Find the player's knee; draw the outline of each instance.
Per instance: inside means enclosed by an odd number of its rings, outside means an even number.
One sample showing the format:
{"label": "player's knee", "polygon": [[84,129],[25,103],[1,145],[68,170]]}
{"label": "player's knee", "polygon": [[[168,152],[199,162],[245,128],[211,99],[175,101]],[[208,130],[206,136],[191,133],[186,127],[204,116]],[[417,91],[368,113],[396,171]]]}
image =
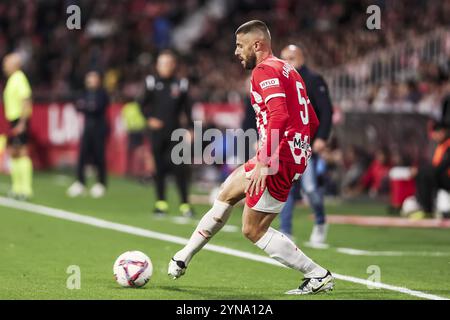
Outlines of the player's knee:
{"label": "player's knee", "polygon": [[320,206],[323,202],[323,200],[321,196],[318,191],[314,191],[316,192],[307,193],[308,200],[313,207]]}
{"label": "player's knee", "polygon": [[251,240],[251,239],[253,232],[252,228],[248,226],[244,225],[242,227],[242,233],[247,239]]}
{"label": "player's knee", "polygon": [[222,202],[226,203],[233,206],[236,202],[234,198],[232,196],[225,194],[219,194],[218,198],[216,199]]}
{"label": "player's knee", "polygon": [[317,190],[316,185],[313,183],[304,183],[303,185],[303,189],[305,193],[309,195],[310,194],[315,193]]}
{"label": "player's knee", "polygon": [[219,193],[217,197],[217,200],[227,203],[231,205],[235,205],[238,200],[236,200],[235,196],[234,196],[229,192],[227,192],[226,187],[225,189],[224,184],[222,184],[220,188]]}
{"label": "player's knee", "polygon": [[243,225],[242,230],[243,235],[248,239],[254,243],[255,243],[265,234],[266,230],[264,230],[261,228],[255,226]]}

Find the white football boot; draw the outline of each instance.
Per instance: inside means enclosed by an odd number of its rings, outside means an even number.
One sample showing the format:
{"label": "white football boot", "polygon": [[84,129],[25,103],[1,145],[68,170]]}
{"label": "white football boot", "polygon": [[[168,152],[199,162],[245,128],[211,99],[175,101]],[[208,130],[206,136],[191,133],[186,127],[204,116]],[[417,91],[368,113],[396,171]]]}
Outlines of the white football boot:
{"label": "white football boot", "polygon": [[185,274],[187,268],[186,264],[182,261],[172,258],[170,262],[169,261],[168,271],[168,275],[174,279],[174,280],[179,278]]}
{"label": "white football boot", "polygon": [[90,193],[91,197],[96,198],[100,198],[104,196],[106,191],[106,189],[104,185],[99,183],[97,183],[91,188]]}
{"label": "white football boot", "polygon": [[286,294],[291,295],[301,295],[316,294],[321,292],[325,292],[332,291],[334,287],[334,278],[330,272],[331,271],[327,271],[327,273],[324,277],[320,278],[304,278],[302,283],[298,289],[294,289],[286,292]]}
{"label": "white football boot", "polygon": [[309,242],[306,243],[307,246],[315,248],[327,248],[329,247],[327,243],[326,242],[328,230],[328,225],[326,224],[319,225],[315,224],[313,228],[312,232],[310,236]]}
{"label": "white football boot", "polygon": [[69,187],[66,193],[67,195],[68,196],[72,198],[80,196],[84,194],[85,192],[85,186],[81,183],[78,181],[76,181]]}

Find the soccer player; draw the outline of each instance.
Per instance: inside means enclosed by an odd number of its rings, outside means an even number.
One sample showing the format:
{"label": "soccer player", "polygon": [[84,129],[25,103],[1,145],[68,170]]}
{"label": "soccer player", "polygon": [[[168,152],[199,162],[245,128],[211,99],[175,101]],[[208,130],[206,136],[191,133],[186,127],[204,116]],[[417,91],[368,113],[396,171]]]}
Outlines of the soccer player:
{"label": "soccer player", "polygon": [[243,213],[243,233],[247,238],[271,257],[288,267],[299,271],[304,274],[304,280],[297,289],[289,290],[286,294],[311,294],[331,290],[334,285],[334,278],[330,272],[311,260],[285,235],[269,226],[281,210],[287,198],[293,181],[297,180],[304,171],[311,153],[310,142],[318,127],[318,120],[306,94],[305,86],[301,77],[293,67],[272,55],[270,32],[263,21],[253,20],[240,26],[235,33],[236,37],[236,47],[235,54],[245,69],[252,70],[251,85],[251,95],[252,105],[255,111],[260,140],[256,157],[235,170],[221,186],[221,190],[213,206],[203,217],[185,247],[176,253],[169,263],[168,274],[175,279],[183,275],[193,257],[223,226],[227,221],[235,204],[245,197],[245,205]]}
{"label": "soccer player", "polygon": [[21,69],[22,65],[22,61],[20,55],[15,52],[6,56],[3,61],[3,71],[8,78],[4,93],[5,118],[9,121],[11,129],[8,136],[9,151],[11,158],[11,173],[12,185],[11,196],[20,200],[26,200],[33,196],[32,182],[33,170],[32,162],[28,154],[28,121],[32,111],[32,91],[26,76]]}

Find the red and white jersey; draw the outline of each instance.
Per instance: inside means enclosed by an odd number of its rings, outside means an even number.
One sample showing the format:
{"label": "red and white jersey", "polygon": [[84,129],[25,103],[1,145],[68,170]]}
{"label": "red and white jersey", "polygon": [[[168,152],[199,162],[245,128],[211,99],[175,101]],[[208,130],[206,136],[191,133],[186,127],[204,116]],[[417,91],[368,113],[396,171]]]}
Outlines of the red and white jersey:
{"label": "red and white jersey", "polygon": [[278,132],[282,136],[280,144],[274,152],[270,154],[272,158],[277,157],[281,160],[292,163],[305,165],[311,154],[311,150],[310,143],[316,132],[319,124],[318,119],[307,95],[305,84],[299,73],[291,66],[286,62],[271,55],[257,65],[253,70],[251,80],[251,102],[256,114],[256,122],[260,139],[257,154],[259,160],[262,156],[261,151],[267,142],[267,135],[268,125],[271,118],[271,112],[266,104],[273,98],[280,97],[285,98],[287,107],[288,119],[284,132]]}

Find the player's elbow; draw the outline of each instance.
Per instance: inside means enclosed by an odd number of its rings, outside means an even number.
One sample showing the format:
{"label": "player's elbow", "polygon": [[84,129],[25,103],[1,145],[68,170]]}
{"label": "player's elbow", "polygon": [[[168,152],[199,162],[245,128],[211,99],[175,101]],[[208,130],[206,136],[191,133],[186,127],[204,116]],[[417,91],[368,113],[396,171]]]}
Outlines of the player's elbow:
{"label": "player's elbow", "polygon": [[276,115],[272,117],[272,126],[270,127],[278,129],[283,133],[284,132],[286,128],[288,123],[289,117],[288,113],[280,112],[276,114]]}
{"label": "player's elbow", "polygon": [[282,113],[284,114],[281,114],[279,118],[281,120],[279,120],[281,124],[284,124],[282,125],[286,126],[289,118],[289,115],[286,113]]}

